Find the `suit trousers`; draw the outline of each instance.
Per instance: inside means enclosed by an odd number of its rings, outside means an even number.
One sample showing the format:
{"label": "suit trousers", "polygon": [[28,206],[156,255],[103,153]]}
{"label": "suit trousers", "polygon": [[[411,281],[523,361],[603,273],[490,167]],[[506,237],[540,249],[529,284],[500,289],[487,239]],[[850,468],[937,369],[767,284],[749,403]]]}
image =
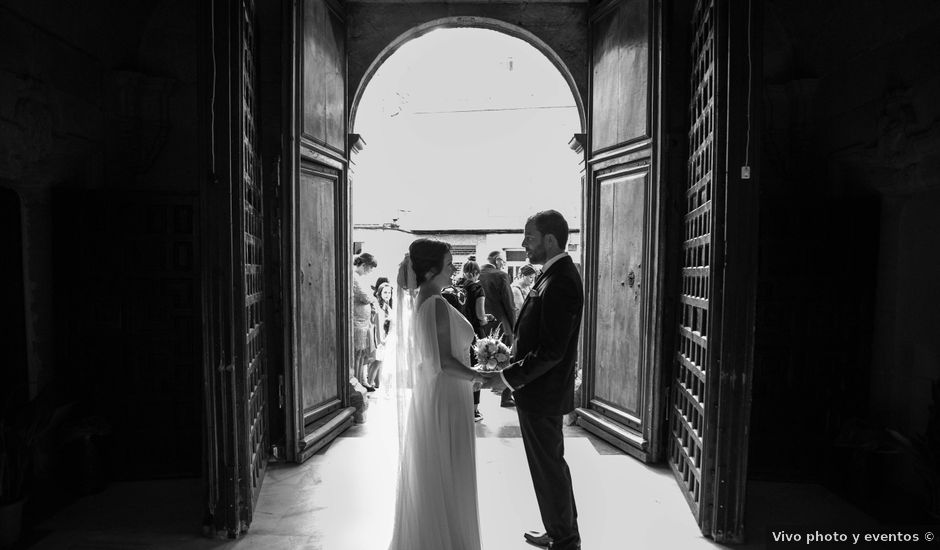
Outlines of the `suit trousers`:
{"label": "suit trousers", "polygon": [[552,550],[571,550],[580,548],[580,537],[577,521],[577,513],[569,468],[564,458],[564,443],[562,429],[562,416],[546,416],[530,414],[522,410],[517,410],[520,422],[521,433],[542,520],[546,531],[553,539]]}

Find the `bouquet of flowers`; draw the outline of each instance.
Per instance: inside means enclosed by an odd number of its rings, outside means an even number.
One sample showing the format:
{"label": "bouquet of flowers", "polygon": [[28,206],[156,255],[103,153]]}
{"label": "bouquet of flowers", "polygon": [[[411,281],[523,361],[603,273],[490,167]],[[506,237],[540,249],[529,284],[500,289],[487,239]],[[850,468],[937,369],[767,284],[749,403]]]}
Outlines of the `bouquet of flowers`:
{"label": "bouquet of flowers", "polygon": [[477,361],[475,368],[484,372],[493,372],[502,370],[508,366],[511,354],[511,348],[501,341],[501,331],[498,327],[496,330],[492,331],[488,337],[481,338],[477,338],[473,346]]}

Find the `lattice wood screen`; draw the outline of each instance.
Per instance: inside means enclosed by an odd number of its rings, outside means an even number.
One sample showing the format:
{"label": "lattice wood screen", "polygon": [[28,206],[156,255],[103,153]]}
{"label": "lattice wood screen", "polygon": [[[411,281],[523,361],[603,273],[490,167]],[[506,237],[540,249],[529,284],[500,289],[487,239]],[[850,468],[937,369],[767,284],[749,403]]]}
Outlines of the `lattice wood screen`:
{"label": "lattice wood screen", "polygon": [[248,423],[247,430],[250,476],[250,490],[255,498],[263,478],[266,461],[267,435],[266,362],[264,326],[263,234],[262,185],[260,174],[257,126],[257,100],[255,94],[257,79],[255,60],[256,56],[254,6],[252,0],[244,0],[242,4],[242,61],[243,65],[242,88],[242,136],[243,218],[242,222],[245,302],[244,307],[244,330],[245,384],[247,407],[245,418]]}
{"label": "lattice wood screen", "polygon": [[679,323],[669,419],[670,435],[668,444],[669,462],[697,518],[701,512],[705,417],[706,385],[710,362],[708,339],[713,217],[712,212],[713,179],[715,162],[715,55],[714,0],[698,1],[693,17],[692,61],[688,175],[684,229],[683,259]]}

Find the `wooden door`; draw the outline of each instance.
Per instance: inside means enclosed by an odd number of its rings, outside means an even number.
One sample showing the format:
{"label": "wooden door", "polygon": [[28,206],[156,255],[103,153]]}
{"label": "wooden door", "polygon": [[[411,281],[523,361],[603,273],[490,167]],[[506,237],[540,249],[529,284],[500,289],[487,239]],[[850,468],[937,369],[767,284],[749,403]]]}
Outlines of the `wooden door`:
{"label": "wooden door", "polygon": [[695,7],[691,23],[690,124],[684,207],[678,322],[669,407],[668,461],[704,534],[723,542],[743,542],[744,497],[746,485],[756,274],[757,193],[757,167],[748,156],[748,139],[759,144],[757,117],[749,96],[756,70],[748,48],[752,47],[750,19],[760,21],[747,4],[735,6],[727,0],[700,0]]}
{"label": "wooden door", "polygon": [[292,268],[284,270],[288,278],[284,283],[289,299],[285,324],[289,329],[289,350],[285,384],[288,409],[285,423],[288,459],[303,462],[352,423],[353,408],[347,406],[348,366],[352,356],[350,333],[351,255],[346,120],[346,79],[345,24],[341,7],[325,0],[303,0],[296,3],[292,15],[293,35],[288,87],[291,91],[288,134],[290,162],[285,163],[285,181],[291,182],[284,211],[287,234],[285,256]]}
{"label": "wooden door", "polygon": [[236,358],[236,418],[238,448],[240,457],[240,489],[248,524],[260,491],[267,463],[268,442],[267,367],[263,251],[264,244],[261,166],[261,149],[258,136],[259,116],[256,90],[258,90],[256,28],[254,0],[241,0],[241,54],[242,84],[240,88],[241,115],[240,124],[239,187],[234,195],[236,219],[235,250],[237,291],[235,312]]}
{"label": "wooden door", "polygon": [[257,54],[257,25],[254,0],[227,1],[214,0],[209,7],[209,42],[213,64],[206,69],[210,100],[209,179],[202,189],[203,253],[202,260],[205,414],[207,505],[206,516],[212,528],[234,538],[250,526],[268,462],[268,378],[264,271],[263,188],[260,166],[259,117]]}
{"label": "wooden door", "polygon": [[660,248],[663,234],[659,102],[659,3],[647,0],[606,1],[591,14],[592,40],[591,104],[586,199],[586,285],[588,308],[584,354],[584,406],[578,411],[581,425],[645,462],[660,458],[659,427],[662,423],[660,342],[662,297]]}

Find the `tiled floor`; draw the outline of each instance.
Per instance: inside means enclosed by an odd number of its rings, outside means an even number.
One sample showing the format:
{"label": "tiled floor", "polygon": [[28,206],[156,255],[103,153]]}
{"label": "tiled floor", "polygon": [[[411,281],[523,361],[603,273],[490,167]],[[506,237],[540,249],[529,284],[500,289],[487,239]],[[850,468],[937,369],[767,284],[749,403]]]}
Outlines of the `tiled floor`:
{"label": "tiled floor", "polygon": [[[381,391],[371,397],[367,424],[356,425],[303,465],[273,464],[268,471],[250,530],[240,540],[212,540],[199,536],[199,482],[178,481],[111,485],[104,493],[81,500],[41,526],[49,533],[32,547],[39,549],[237,549],[386,550],[391,533],[397,436],[394,405]],[[649,467],[625,455],[575,426],[566,429],[566,452],[574,482],[584,549],[686,549],[723,548],[702,536],[668,467]],[[481,407],[486,419],[477,425],[477,457],[483,543],[486,550],[533,550],[522,540],[522,531],[541,528],[514,410],[500,407],[498,395],[484,393]],[[777,484],[751,484],[749,515],[751,543],[742,548],[764,548],[764,524],[826,524],[827,518],[842,525],[857,526],[871,525],[871,520],[817,486]]]}

